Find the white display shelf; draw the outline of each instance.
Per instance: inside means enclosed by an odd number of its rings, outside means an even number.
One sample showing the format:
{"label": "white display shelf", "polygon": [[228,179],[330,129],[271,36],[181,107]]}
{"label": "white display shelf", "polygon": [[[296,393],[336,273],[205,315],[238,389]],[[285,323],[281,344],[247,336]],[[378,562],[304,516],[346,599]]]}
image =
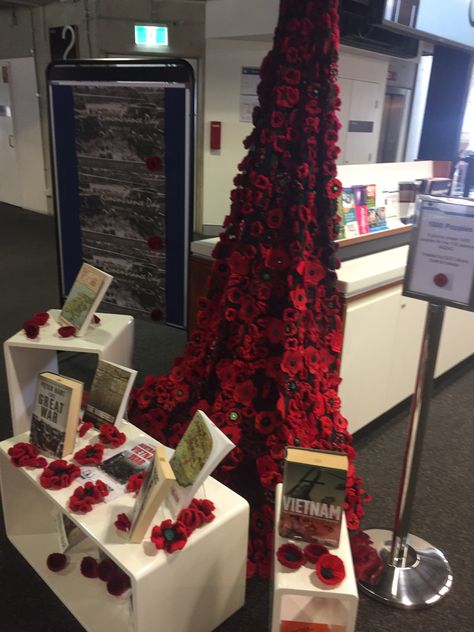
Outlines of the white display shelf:
{"label": "white display shelf", "polygon": [[340,539],[339,547],[329,549],[331,553],[341,558],[344,563],[346,575],[343,581],[337,586],[329,586],[320,581],[315,574],[314,565],[304,565],[295,571],[282,566],[276,557],[276,552],[283,543],[292,542],[303,548],[307,543],[281,538],[278,533],[282,484],[276,486],[275,505],[275,543],[273,589],[272,623],[271,632],[279,632],[281,620],[288,620],[323,623],[335,625],[345,626],[346,632],[354,632],[358,606],[358,591],[355,577],[349,540],[344,513]]}
{"label": "white display shelf", "polygon": [[134,320],[132,316],[112,314],[98,314],[101,322],[97,325],[92,325],[83,337],[62,338],[57,332],[59,327],[57,320],[60,310],[49,310],[50,318],[47,324],[40,328],[39,336],[34,339],[28,339],[22,330],[4,342],[4,351],[13,429],[14,436],[30,428],[38,374],[43,371],[58,372],[58,364],[57,351],[66,351],[95,354],[100,358],[126,366],[131,368],[134,343]]}
{"label": "white display shelf", "polygon": [[[210,632],[244,604],[249,511],[248,502],[210,476],[196,495],[209,498],[216,506],[214,521],[195,531],[190,537],[184,550],[170,555],[156,549],[147,538],[140,544],[130,544],[126,535],[116,530],[114,523],[118,513],[130,513],[135,500],[131,494],[125,494],[110,502],[97,505],[90,514],[74,514],[67,509],[67,503],[78,482],[74,481],[69,488],[56,491],[44,490],[39,483],[40,469],[17,468],[12,465],[7,454],[9,448],[18,441],[28,441],[28,432],[0,443],[0,476],[5,523],[8,538],[88,632],[102,632],[108,628],[118,632],[156,632],[157,626],[176,632]],[[99,550],[114,561],[130,577],[131,589],[129,596],[116,598],[107,593],[105,583],[97,579],[85,579],[78,570],[83,555],[97,556]],[[66,513],[87,536],[71,553],[71,561],[61,573],[50,572],[46,565],[47,554],[59,550],[53,514],[57,508]],[[129,440],[141,436],[149,438],[124,420],[120,425]],[[78,440],[75,450],[87,444],[91,437]]]}

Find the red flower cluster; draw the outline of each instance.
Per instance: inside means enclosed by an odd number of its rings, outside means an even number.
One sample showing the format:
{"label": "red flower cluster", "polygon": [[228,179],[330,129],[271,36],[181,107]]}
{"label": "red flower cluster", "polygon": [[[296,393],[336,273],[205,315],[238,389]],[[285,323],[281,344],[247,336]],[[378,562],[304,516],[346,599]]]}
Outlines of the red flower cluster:
{"label": "red flower cluster", "polygon": [[59,328],[58,327],[58,332],[59,336],[65,338],[74,336],[76,332],[76,328],[72,326],[63,326]]}
{"label": "red flower cluster", "polygon": [[100,444],[91,444],[86,446],[75,453],[73,458],[81,465],[98,465],[102,462],[104,450],[104,446]]}
{"label": "red flower cluster", "polygon": [[214,511],[216,506],[210,500],[204,499],[193,499],[188,507],[185,508],[178,514],[177,521],[183,524],[186,528],[188,538],[195,529],[214,520],[215,516]]}
{"label": "red flower cluster", "polygon": [[88,481],[82,486],[77,487],[70,498],[68,505],[72,512],[85,513],[89,512],[93,509],[93,505],[100,503],[109,493],[107,486],[101,480],[97,480],[95,483]]}
{"label": "red flower cluster", "polygon": [[45,467],[39,479],[41,486],[46,489],[57,490],[66,488],[79,476],[81,472],[79,467],[62,459],[51,461],[47,467]]}
{"label": "red flower cluster", "polygon": [[337,198],[342,187],[336,176],[339,94],[337,83],[338,13],[336,0],[282,0],[273,47],[262,63],[258,91],[259,105],[253,112],[254,129],[244,143],[248,153],[241,162],[230,196],[230,210],[213,253],[214,261],[205,296],[198,300],[197,328],[189,334],[183,357],[177,359],[168,375],[150,376],[130,395],[129,420],[171,448],[178,443],[194,411],[200,407],[237,446],[216,471],[217,478],[251,499],[250,568],[266,578],[271,568],[274,488],[282,479],[285,446],[298,446],[346,453],[350,461],[346,503],[348,528],[356,529],[367,498],[353,465],[355,455],[338,394],[343,326],[342,301],[336,283]]}
{"label": "red flower cluster", "polygon": [[385,567],[384,563],[381,559],[372,545],[373,543],[369,536],[360,529],[351,535],[350,540],[351,549],[354,563],[354,568],[357,581],[359,581],[372,586],[376,585]]}
{"label": "red flower cluster", "polygon": [[108,423],[103,423],[100,427],[99,441],[104,444],[111,445],[115,448],[119,446],[126,442],[126,437],[125,433],[119,431],[115,425]]}
{"label": "red flower cluster", "polygon": [[43,468],[47,466],[47,460],[39,455],[38,449],[33,444],[22,442],[18,442],[8,449],[8,454],[13,465],[17,467],[24,467]]}

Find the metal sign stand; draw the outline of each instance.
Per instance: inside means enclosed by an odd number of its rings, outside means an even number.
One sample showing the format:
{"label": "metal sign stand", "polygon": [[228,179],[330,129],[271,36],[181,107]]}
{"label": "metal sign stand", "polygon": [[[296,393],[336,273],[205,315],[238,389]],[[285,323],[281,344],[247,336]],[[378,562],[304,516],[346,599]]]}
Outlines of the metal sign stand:
{"label": "metal sign stand", "polygon": [[360,589],[370,596],[389,605],[407,609],[423,608],[433,605],[448,593],[451,587],[453,578],[449,564],[442,552],[427,542],[408,532],[423,441],[427,420],[436,360],[445,309],[444,305],[429,303],[419,361],[415,390],[411,405],[408,434],[394,527],[393,531],[378,529],[367,530],[367,533],[385,564],[385,568],[375,587],[359,582]]}

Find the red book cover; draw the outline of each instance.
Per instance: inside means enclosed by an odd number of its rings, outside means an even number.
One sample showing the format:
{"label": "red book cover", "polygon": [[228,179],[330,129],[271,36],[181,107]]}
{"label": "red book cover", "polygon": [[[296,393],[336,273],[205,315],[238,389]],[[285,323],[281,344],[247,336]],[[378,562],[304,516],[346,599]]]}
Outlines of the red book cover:
{"label": "red book cover", "polygon": [[368,209],[366,204],[356,205],[356,216],[360,235],[361,234],[365,234],[369,232]]}

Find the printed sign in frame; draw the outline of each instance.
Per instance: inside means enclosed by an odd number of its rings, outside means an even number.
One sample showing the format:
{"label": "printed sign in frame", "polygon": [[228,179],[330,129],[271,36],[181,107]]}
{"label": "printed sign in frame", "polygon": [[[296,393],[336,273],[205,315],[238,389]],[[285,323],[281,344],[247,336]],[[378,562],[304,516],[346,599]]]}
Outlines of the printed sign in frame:
{"label": "printed sign in frame", "polygon": [[404,283],[403,295],[466,310],[474,311],[474,200],[462,198],[448,198],[420,195],[417,199],[415,221]]}

